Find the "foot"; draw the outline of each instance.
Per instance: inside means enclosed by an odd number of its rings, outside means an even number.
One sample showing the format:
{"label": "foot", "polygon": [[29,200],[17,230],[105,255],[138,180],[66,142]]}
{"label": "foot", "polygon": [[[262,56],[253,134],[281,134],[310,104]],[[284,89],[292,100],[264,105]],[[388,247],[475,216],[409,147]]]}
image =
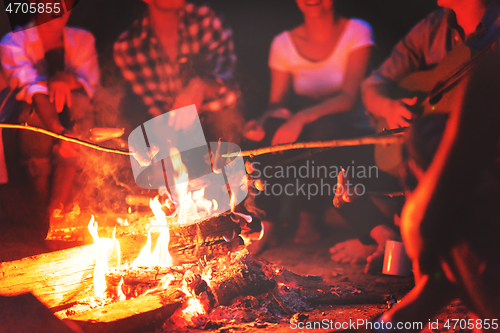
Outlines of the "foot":
{"label": "foot", "polygon": [[312,214],[305,212],[301,212],[300,215],[299,226],[295,234],[294,239],[294,243],[299,244],[310,244],[315,242],[320,239],[320,234],[316,229],[314,225],[314,218]]}
{"label": "foot", "polygon": [[385,252],[385,247],[387,240],[399,240],[399,236],[394,230],[389,227],[385,225],[379,225],[371,230],[370,235],[377,243],[377,247],[374,253],[367,258],[367,264],[365,268],[365,273],[370,274],[379,274],[382,270]]}
{"label": "foot", "polygon": [[376,245],[365,245],[361,243],[358,239],[351,239],[340,243],[330,248],[331,259],[336,262],[345,263],[349,263],[354,264],[359,263],[366,262],[367,258],[371,255],[376,251],[377,247]]}

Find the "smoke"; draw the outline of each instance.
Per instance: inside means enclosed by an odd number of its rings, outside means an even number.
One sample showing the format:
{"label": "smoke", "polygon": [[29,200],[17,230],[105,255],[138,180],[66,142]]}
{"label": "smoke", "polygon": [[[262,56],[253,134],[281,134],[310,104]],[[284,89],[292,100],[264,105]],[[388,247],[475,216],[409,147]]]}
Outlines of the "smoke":
{"label": "smoke", "polygon": [[[133,177],[128,156],[103,152],[83,147],[80,151],[79,167],[80,171],[74,182],[73,201],[73,207],[79,206],[82,212],[99,213],[126,213],[128,208],[124,198],[135,191]],[[119,128],[127,127],[119,113],[118,105],[124,94],[123,89],[115,87],[101,89],[95,94],[93,105],[94,113],[88,116],[93,118],[91,127],[106,127]],[[128,150],[126,140],[121,138],[106,141],[100,144],[112,148]],[[84,138],[90,137],[90,132],[86,133]]]}

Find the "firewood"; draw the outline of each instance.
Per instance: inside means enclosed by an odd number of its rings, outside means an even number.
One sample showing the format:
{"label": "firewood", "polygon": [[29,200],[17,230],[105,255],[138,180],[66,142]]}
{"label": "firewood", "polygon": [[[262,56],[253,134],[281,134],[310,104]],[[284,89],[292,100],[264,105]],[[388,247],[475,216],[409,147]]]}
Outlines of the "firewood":
{"label": "firewood", "polygon": [[[27,292],[31,292],[45,304],[49,307],[56,307],[75,299],[92,295],[93,275],[96,255],[94,245],[90,244],[78,247],[30,257],[15,261],[0,263],[0,295],[12,296]],[[225,214],[188,226],[171,226],[171,232],[170,251],[177,262],[194,262],[206,255],[224,254],[231,250],[234,243],[226,243],[222,237],[239,233],[239,225],[231,219],[232,214]],[[146,242],[146,235],[131,235],[118,238],[121,247],[122,263],[131,263],[136,257]],[[109,267],[118,265],[115,252],[109,258]],[[155,245],[158,234],[152,233],[152,244]],[[241,244],[240,238],[235,238],[236,243]]]}
{"label": "firewood", "polygon": [[275,286],[275,282],[267,278],[261,267],[261,264],[253,260],[251,255],[245,249],[227,256],[221,257],[212,261],[203,269],[203,276],[210,276],[210,287],[219,305],[229,305],[233,299],[239,296],[258,295],[271,291]]}
{"label": "firewood", "polygon": [[[149,290],[157,287],[166,275],[170,275],[174,280],[178,282],[182,281],[183,275],[186,271],[196,265],[192,263],[186,263],[181,266],[165,267],[132,267],[127,265],[111,268],[109,272],[105,276],[107,288],[106,293],[109,298],[116,298],[118,295],[118,285],[122,282],[121,289],[123,294],[128,298],[139,296]],[[228,242],[224,241],[214,243],[210,245],[204,245],[199,253],[208,253],[205,257],[208,260],[220,255],[226,255],[229,253],[243,248],[244,244],[243,240],[239,236],[233,240]],[[179,253],[179,258],[183,255]]]}
{"label": "firewood", "polygon": [[62,320],[76,324],[84,331],[88,333],[97,332],[127,332],[152,331],[158,328],[177,310],[184,300],[185,294],[181,291],[177,289],[170,289],[147,295],[133,299],[119,302]]}
{"label": "firewood", "polygon": [[[48,307],[55,307],[66,303],[73,299],[93,294],[93,272],[96,255],[94,245],[90,244],[78,247],[34,256],[10,262],[0,263],[0,295],[11,296],[31,292]],[[122,257],[122,261],[130,260],[136,257],[146,240],[146,236],[127,236],[120,239]],[[109,261],[110,266],[118,264],[116,256],[113,252]]]}
{"label": "firewood", "polygon": [[131,267],[127,265],[123,265],[119,267],[112,268],[105,276],[107,288],[106,293],[108,297],[113,298],[118,297],[118,287],[121,283],[121,288],[122,292],[126,297],[128,299],[139,296],[149,290],[156,288],[166,275],[171,275],[176,281],[181,282],[184,272],[195,264],[188,264],[183,266],[163,267]]}
{"label": "firewood", "polygon": [[231,248],[225,248],[226,244],[226,240],[233,240],[240,234],[241,230],[239,226],[238,221],[232,213],[225,213],[197,223],[185,226],[176,225],[174,224],[170,226],[170,237],[169,250],[175,262],[180,263],[193,262],[207,255],[220,254],[226,253],[232,250]]}

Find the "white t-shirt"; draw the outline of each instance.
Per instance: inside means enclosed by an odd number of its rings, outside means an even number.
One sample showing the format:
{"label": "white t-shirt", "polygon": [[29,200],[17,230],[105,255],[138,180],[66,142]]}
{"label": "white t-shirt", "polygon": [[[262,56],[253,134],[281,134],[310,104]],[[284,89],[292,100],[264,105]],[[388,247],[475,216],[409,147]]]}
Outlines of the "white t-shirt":
{"label": "white t-shirt", "polygon": [[289,32],[285,31],[275,37],[271,45],[269,60],[268,64],[271,69],[288,72],[293,76],[293,86],[296,94],[311,97],[318,97],[325,96],[340,90],[342,85],[347,67],[349,55],[355,50],[359,48],[374,45],[372,30],[370,25],[365,21],[358,19],[349,19],[332,53],[325,59],[321,61],[312,61],[307,59],[300,55],[294,44]]}

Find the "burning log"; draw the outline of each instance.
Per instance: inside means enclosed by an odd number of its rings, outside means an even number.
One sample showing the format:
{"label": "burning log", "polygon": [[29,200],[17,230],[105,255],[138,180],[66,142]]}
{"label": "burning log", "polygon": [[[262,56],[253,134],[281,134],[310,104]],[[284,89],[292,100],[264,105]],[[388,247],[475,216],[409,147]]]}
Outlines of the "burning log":
{"label": "burning log", "polygon": [[184,300],[185,293],[177,289],[170,289],[168,290],[146,295],[135,299],[114,303],[107,306],[65,319],[64,321],[68,321],[77,325],[84,331],[89,333],[96,332],[125,332],[152,331],[159,327],[177,310]]}
{"label": "burning log", "polygon": [[269,292],[276,286],[275,281],[267,277],[262,269],[261,264],[253,260],[251,256],[246,249],[217,259],[210,262],[203,270],[203,276],[208,276],[210,287],[219,305],[229,305],[233,299],[239,296],[254,296]]}
{"label": "burning log", "polygon": [[105,277],[107,288],[106,293],[109,298],[118,298],[118,289],[120,285],[121,291],[125,296],[128,299],[142,295],[147,291],[156,288],[165,277],[169,275],[175,280],[179,282],[182,281],[182,278],[185,271],[195,264],[188,264],[183,266],[161,267],[129,267],[128,265],[119,267],[112,268],[106,275]]}
{"label": "burning log", "polygon": [[95,260],[95,251],[92,245],[84,246],[35,256],[11,262],[5,262],[0,264],[0,294],[10,296],[31,292],[48,307],[60,305],[70,300],[79,293],[83,292],[89,287],[92,282],[92,272]]}
{"label": "burning log", "polygon": [[[86,245],[78,247],[34,256],[15,261],[0,263],[0,295],[11,296],[31,292],[48,307],[54,307],[62,305],[76,299],[88,296],[92,293],[93,276],[96,256],[94,245]],[[170,250],[175,262],[194,262],[205,256],[226,253],[236,248],[242,244],[242,240],[236,236],[240,231],[239,224],[233,221],[234,215],[230,213],[220,215],[204,221],[186,226],[171,225],[171,233]],[[146,235],[130,235],[117,238],[121,248],[122,262],[131,262],[135,259],[146,242]],[[109,258],[110,268],[118,263],[116,250]],[[152,234],[153,245],[156,240],[157,235]],[[225,238],[232,241],[226,243]]]}
{"label": "burning log", "polygon": [[[148,290],[154,289],[169,275],[171,279],[171,285],[180,286],[183,282],[189,289],[192,276],[203,277],[218,304],[223,305],[229,305],[233,299],[240,296],[259,295],[268,292],[274,288],[276,284],[274,280],[269,278],[261,267],[261,263],[254,261],[246,249],[216,258],[207,263],[199,264],[186,264],[181,266],[163,267],[120,267],[112,269],[106,274],[107,290],[108,297],[114,298],[118,297],[118,287],[127,298],[139,296]],[[197,294],[195,289],[189,291]]]}
{"label": "burning log", "polygon": [[203,257],[208,256],[227,253],[235,250],[243,243],[242,239],[238,237],[241,231],[238,221],[233,213],[225,213],[197,223],[184,226],[174,224],[170,226],[170,239],[169,250],[175,262],[181,263],[194,262]]}
{"label": "burning log", "polygon": [[[11,296],[31,292],[48,307],[56,307],[64,304],[79,297],[84,297],[91,294],[96,253],[94,245],[85,245],[79,247],[42,254],[10,262],[0,263],[0,295]],[[134,235],[120,238],[121,249],[124,254],[121,260],[130,260],[136,257],[141,247],[145,243],[146,237]],[[109,259],[110,265],[116,265],[117,259],[116,253],[112,253]]]}

